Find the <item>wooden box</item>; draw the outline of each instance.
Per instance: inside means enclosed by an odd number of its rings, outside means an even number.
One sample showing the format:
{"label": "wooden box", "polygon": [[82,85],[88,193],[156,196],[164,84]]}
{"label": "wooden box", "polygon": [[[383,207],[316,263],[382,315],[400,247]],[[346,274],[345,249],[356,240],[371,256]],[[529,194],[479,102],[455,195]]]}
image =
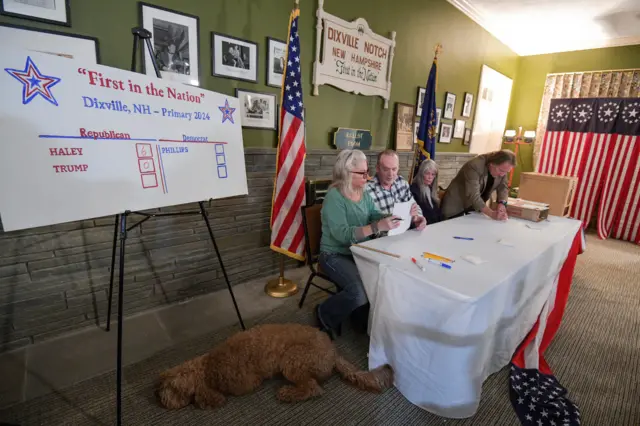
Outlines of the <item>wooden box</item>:
{"label": "wooden box", "polygon": [[564,217],[568,216],[574,199],[577,185],[577,177],[571,177],[559,176],[530,172],[521,173],[518,197],[522,199],[549,204],[549,214]]}
{"label": "wooden box", "polygon": [[[507,213],[509,217],[515,217],[535,222],[539,222],[547,219],[549,212],[549,204],[543,203],[535,202],[518,198],[508,198],[507,203]],[[494,200],[491,205],[492,210],[497,209],[498,205]]]}

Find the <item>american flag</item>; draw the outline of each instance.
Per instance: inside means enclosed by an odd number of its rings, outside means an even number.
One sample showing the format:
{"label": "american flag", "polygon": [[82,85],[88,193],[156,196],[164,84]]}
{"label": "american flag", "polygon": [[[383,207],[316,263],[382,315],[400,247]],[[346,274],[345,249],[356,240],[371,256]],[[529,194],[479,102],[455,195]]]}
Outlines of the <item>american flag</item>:
{"label": "american flag", "polygon": [[301,81],[300,48],[298,29],[298,20],[300,11],[297,7],[290,15],[284,73],[280,116],[279,139],[271,217],[271,249],[299,260],[304,260],[304,233],[302,219],[301,208],[305,203],[304,161],[306,156],[304,110]]}
{"label": "american flag", "polygon": [[519,347],[512,358],[510,370],[510,397],[512,405],[522,425],[541,426],[581,426],[581,416],[577,405],[568,399],[568,392],[554,376],[544,357],[544,353],[559,328],[568,298],[577,256],[584,251],[586,246],[582,229],[575,236],[567,257],[560,271],[555,289],[550,294],[536,323]]}
{"label": "american flag", "polygon": [[615,238],[640,243],[640,100],[636,98],[596,98],[590,99],[555,99],[551,101],[548,122],[536,171],[540,173],[578,177],[578,185],[570,216],[582,221],[585,227],[590,223],[592,214],[597,207],[597,227],[600,238],[606,238],[612,233]]}

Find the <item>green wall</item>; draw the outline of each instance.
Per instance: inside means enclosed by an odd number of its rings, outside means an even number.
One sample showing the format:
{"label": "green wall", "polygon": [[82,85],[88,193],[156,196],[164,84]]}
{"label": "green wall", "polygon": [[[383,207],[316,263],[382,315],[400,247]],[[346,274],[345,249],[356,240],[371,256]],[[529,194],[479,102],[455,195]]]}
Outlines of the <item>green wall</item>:
{"label": "green wall", "polygon": [[[392,73],[392,97],[388,110],[383,109],[383,99],[350,94],[326,85],[319,88],[319,97],[312,96],[312,67],[315,56],[315,32],[317,1],[301,0],[300,32],[304,78],[307,126],[307,145],[311,148],[328,148],[332,142],[332,130],[338,127],[369,129],[373,132],[375,147],[393,146],[392,122],[395,102],[415,104],[418,86],[425,84],[433,57],[434,46],[439,42],[445,47],[440,56],[437,99],[438,107],[443,107],[445,90],[458,94],[454,117],[460,117],[464,92],[477,93],[482,65],[486,64],[509,77],[516,77],[518,56],[445,0],[405,0],[401,2],[382,0],[325,0],[325,11],[347,20],[364,17],[374,31],[385,36],[395,29],[397,42]],[[280,99],[279,90],[265,86],[266,36],[285,39],[292,0],[150,0],[146,2],[200,16],[200,37],[201,87],[233,96],[236,87],[277,93]],[[130,29],[139,23],[138,3],[133,0],[72,0],[71,5],[72,28],[1,16],[1,22],[72,32],[97,37],[100,43],[101,64],[126,69],[130,67],[132,38]],[[211,70],[210,31],[220,32],[259,43],[259,67],[258,84],[212,77]],[[244,133],[245,147],[275,147],[277,138],[275,131],[246,129]],[[451,144],[437,144],[436,149],[442,151],[468,151],[460,139],[453,139]]]}
{"label": "green wall", "polygon": [[[598,49],[521,57],[518,60],[518,65],[512,93],[512,99],[506,128],[513,129],[522,126],[524,130],[536,130],[538,117],[542,99],[546,75],[550,73],[555,73],[640,68],[640,45]],[[514,174],[514,185],[518,184],[520,171],[533,171],[533,145],[524,145],[520,147],[518,160],[520,164]],[[505,145],[505,148],[513,149],[513,145]]]}

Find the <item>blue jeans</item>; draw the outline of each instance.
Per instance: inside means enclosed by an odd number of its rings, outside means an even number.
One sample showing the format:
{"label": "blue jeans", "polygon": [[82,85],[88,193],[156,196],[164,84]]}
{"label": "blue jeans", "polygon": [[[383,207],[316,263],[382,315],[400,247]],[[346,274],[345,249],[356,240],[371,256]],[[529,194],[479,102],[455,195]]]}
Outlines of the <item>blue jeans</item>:
{"label": "blue jeans", "polygon": [[319,258],[319,262],[322,271],[335,283],[339,290],[337,294],[333,295],[325,301],[319,307],[319,313],[326,325],[331,328],[335,328],[348,318],[353,311],[362,306],[366,305],[368,301],[363,284],[353,257],[348,255],[321,252]]}

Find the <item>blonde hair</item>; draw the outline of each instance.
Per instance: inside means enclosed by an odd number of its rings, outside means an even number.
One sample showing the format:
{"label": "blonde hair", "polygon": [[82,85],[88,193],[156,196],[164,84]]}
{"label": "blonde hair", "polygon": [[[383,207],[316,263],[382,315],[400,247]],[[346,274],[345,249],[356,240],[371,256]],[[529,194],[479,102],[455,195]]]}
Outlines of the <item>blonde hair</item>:
{"label": "blonde hair", "polygon": [[[433,160],[429,159],[423,161],[420,165],[417,174],[417,183],[419,190],[419,196],[423,199],[419,201],[427,201],[427,197],[430,195],[435,204],[439,205],[440,201],[438,195],[438,168],[437,163]],[[424,183],[424,175],[429,171],[435,172],[434,180],[430,186]]]}
{"label": "blonde hair", "polygon": [[363,152],[359,150],[342,150],[338,155],[336,162],[333,169],[333,181],[330,187],[335,187],[344,195],[354,192],[352,185],[351,173],[359,162],[363,162],[367,163],[367,158]]}

